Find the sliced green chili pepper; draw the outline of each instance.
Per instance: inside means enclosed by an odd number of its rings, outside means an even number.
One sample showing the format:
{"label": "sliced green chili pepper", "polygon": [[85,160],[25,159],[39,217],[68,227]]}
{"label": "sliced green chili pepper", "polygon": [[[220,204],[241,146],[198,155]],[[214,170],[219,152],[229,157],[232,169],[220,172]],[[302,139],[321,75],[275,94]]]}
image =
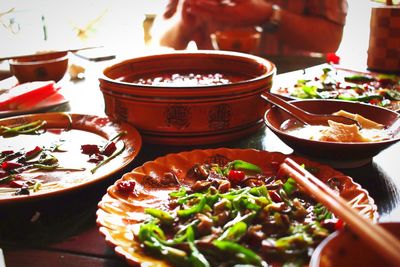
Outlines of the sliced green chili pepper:
{"label": "sliced green chili pepper", "polygon": [[344,79],[346,82],[359,83],[367,83],[371,82],[375,80],[372,76],[360,75],[351,75],[353,76],[348,76],[344,77]]}
{"label": "sliced green chili pepper", "polygon": [[288,178],[286,182],[283,185],[283,189],[286,193],[288,195],[292,194],[297,188],[297,184],[295,180],[291,178]]}
{"label": "sliced green chili pepper", "polygon": [[389,99],[399,101],[400,99],[400,92],[396,90],[388,90],[385,92]]}
{"label": "sliced green chili pepper", "polygon": [[249,171],[259,173],[263,172],[262,171],[262,169],[258,166],[254,164],[241,160],[235,160],[229,163],[228,164],[228,170],[230,166],[232,170],[233,169],[236,170]]}
{"label": "sliced green chili pepper", "polygon": [[262,266],[262,261],[261,257],[251,250],[246,248],[243,246],[234,242],[223,240],[216,240],[214,241],[213,242],[213,246],[214,245],[221,250],[229,252],[236,254],[240,254],[238,256],[238,260],[243,262],[244,263],[249,264],[253,264],[258,266]]}
{"label": "sliced green chili pepper", "polygon": [[343,95],[344,94],[339,94],[338,97],[338,99],[352,101],[365,102],[369,102],[371,100],[375,99],[382,100],[383,98],[383,96],[381,95],[369,95],[356,97]]}
{"label": "sliced green chili pepper", "polygon": [[33,122],[13,127],[0,126],[0,135],[6,136],[10,135],[27,134],[33,134],[42,127],[47,124],[47,121],[38,120]]}
{"label": "sliced green chili pepper", "polygon": [[143,210],[145,213],[150,215],[154,217],[159,219],[162,223],[170,224],[174,221],[174,217],[172,215],[165,211],[158,209],[151,208],[147,208]]}
{"label": "sliced green chili pepper", "polygon": [[246,234],[247,229],[247,225],[245,222],[241,221],[239,221],[232,226],[227,229],[218,239],[219,240],[229,240],[235,242],[239,241],[240,238],[245,234]]}
{"label": "sliced green chili pepper", "polygon": [[187,209],[177,211],[177,215],[180,217],[187,217],[200,212],[202,211],[206,203],[206,198],[204,197],[200,199],[199,203],[196,204]]}

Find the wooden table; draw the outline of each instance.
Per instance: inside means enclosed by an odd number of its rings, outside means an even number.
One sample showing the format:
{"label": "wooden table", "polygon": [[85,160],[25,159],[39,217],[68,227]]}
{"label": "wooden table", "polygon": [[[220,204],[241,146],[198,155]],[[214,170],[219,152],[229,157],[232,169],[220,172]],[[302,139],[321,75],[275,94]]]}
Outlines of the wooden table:
{"label": "wooden table", "polygon": [[[172,147],[144,144],[138,157],[128,166],[116,175],[89,188],[84,189],[51,199],[45,199],[22,205],[11,205],[4,207],[0,207],[0,246],[3,250],[6,266],[10,267],[29,266],[33,267],[54,266],[105,266],[110,267],[127,265],[124,259],[117,256],[98,231],[95,221],[96,217],[97,204],[106,191],[107,187],[112,184],[124,173],[145,162],[169,153],[198,148],[214,148],[219,147],[242,148],[253,148],[271,151],[279,151],[285,153],[292,153],[291,149],[284,144],[267,128],[263,127],[255,133],[239,141],[216,144],[209,146],[183,147]],[[378,156],[374,157],[371,163],[355,169],[345,169],[339,170],[352,177],[368,191],[377,204],[381,221],[400,221],[400,164],[398,156],[400,152],[400,143],[382,152]],[[111,62],[95,63],[87,63],[86,79],[75,82],[66,81],[63,89],[66,95],[70,100],[69,104],[52,111],[63,110],[68,110],[75,113],[86,113],[104,115],[104,105],[97,78],[104,66]],[[323,58],[268,58],[277,64],[278,74],[323,63]]]}

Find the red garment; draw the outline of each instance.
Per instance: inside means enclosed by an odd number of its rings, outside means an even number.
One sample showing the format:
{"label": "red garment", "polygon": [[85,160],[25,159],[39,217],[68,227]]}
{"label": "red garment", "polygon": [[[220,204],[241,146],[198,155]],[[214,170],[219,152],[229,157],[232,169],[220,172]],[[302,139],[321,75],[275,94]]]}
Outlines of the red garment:
{"label": "red garment", "polygon": [[[293,13],[301,15],[321,17],[334,22],[340,25],[345,25],[348,5],[346,0],[266,0],[266,1],[279,5],[282,10],[287,10]],[[263,36],[260,47],[260,51],[264,54],[273,55],[299,55],[310,54],[312,51],[302,51],[296,50],[287,45],[278,41],[273,33],[263,33]]]}

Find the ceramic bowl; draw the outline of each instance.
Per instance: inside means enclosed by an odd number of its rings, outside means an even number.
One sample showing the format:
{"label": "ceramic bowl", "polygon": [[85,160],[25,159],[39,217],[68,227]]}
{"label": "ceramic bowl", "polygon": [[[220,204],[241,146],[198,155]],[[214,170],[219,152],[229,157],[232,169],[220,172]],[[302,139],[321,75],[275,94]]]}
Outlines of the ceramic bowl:
{"label": "ceramic bowl", "polygon": [[[141,132],[144,142],[171,145],[187,145],[208,144],[233,140],[249,134],[262,126],[263,122],[263,115],[268,107],[259,94],[270,89],[276,69],[273,63],[263,58],[242,53],[202,50],[194,52],[185,51],[181,52],[171,52],[129,59],[112,65],[106,68],[100,78],[100,88],[104,97],[106,114],[113,118],[131,123]],[[149,78],[168,76],[174,74],[180,75],[199,74],[200,79],[218,73],[232,78],[231,83],[221,84],[211,84],[207,82],[203,84],[187,84],[178,81],[167,84],[144,84],[140,82]]]}
{"label": "ceramic bowl", "polygon": [[68,66],[68,52],[54,52],[56,53],[38,54],[21,57],[9,60],[10,70],[20,83],[36,81],[43,81],[52,80],[57,82],[63,78],[67,70]]}
{"label": "ceramic bowl", "polygon": [[[393,138],[384,141],[376,142],[332,142],[311,140],[291,135],[281,130],[280,127],[285,121],[293,117],[278,107],[274,106],[266,112],[264,118],[267,127],[273,131],[279,138],[296,152],[301,155],[308,156],[322,162],[328,163],[338,168],[358,167],[366,164],[381,151],[387,148],[400,140],[400,135],[396,134]],[[362,115],[366,118],[387,126],[400,119],[400,115],[393,111],[376,106],[348,101],[332,100],[311,99],[309,100],[294,100],[290,102],[308,112],[319,114],[330,114],[341,110]]]}
{"label": "ceramic bowl", "polygon": [[210,36],[213,47],[217,50],[224,50],[241,52],[246,53],[251,53],[256,51],[259,46],[261,38],[261,31],[256,28],[236,28],[232,29],[229,29],[217,31],[211,34]]}
{"label": "ceramic bowl", "polygon": [[[389,266],[378,252],[369,246],[355,234],[348,230],[342,230],[334,233],[323,241],[322,241],[313,254],[310,263],[310,267],[331,267],[335,266],[348,267],[361,266],[366,267],[385,266]],[[379,224],[398,238],[400,238],[400,223],[396,222],[387,222]]]}

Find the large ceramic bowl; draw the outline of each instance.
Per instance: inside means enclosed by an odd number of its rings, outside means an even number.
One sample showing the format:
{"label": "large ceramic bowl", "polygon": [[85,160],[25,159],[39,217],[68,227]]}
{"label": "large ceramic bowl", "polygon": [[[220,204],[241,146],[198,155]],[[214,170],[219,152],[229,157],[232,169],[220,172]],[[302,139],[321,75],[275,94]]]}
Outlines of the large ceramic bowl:
{"label": "large ceramic bowl", "polygon": [[[372,157],[376,156],[377,154],[400,140],[400,135],[396,134],[393,138],[384,141],[376,142],[332,142],[311,140],[291,135],[281,129],[281,125],[287,120],[293,117],[278,107],[274,106],[266,112],[264,117],[266,125],[270,129],[285,143],[293,149],[296,153],[314,158],[314,159],[328,163],[340,168],[357,167],[369,163]],[[342,110],[361,115],[378,123],[388,126],[400,119],[400,115],[394,111],[371,105],[347,101],[310,99],[312,100],[296,100],[290,102],[308,112],[319,114],[330,114]]]}
{"label": "large ceramic bowl", "polygon": [[45,81],[52,80],[57,82],[63,78],[66,73],[68,66],[68,52],[53,52],[55,53],[38,54],[16,58],[9,61],[10,66],[10,70],[20,83],[36,81]]}
{"label": "large ceramic bowl", "polygon": [[[266,103],[261,99],[260,94],[270,89],[276,69],[273,63],[263,58],[242,53],[217,51],[206,51],[190,52],[186,51],[152,55],[129,59],[115,64],[106,68],[100,78],[100,88],[104,96],[106,114],[113,118],[131,123],[140,131],[145,142],[173,145],[207,144],[233,140],[248,134],[258,129],[263,123],[263,116],[267,107]],[[172,78],[168,84],[167,77]]]}
{"label": "large ceramic bowl", "polygon": [[[386,266],[392,266],[372,247],[371,247],[359,237],[347,229],[345,229],[334,233],[323,241],[322,241],[313,254],[310,263],[310,267],[332,267],[336,266],[347,267],[361,266],[365,267]],[[398,238],[400,238],[400,222],[386,222],[379,224],[384,228]]]}

